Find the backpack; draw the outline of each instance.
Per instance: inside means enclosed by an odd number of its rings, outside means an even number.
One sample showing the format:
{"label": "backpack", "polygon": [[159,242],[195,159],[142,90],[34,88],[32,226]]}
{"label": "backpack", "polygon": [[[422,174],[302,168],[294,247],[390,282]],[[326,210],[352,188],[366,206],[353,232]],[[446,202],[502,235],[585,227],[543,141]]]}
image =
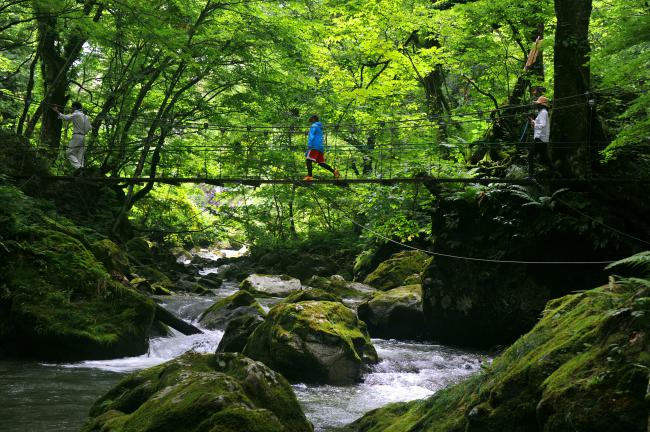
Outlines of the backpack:
{"label": "backpack", "polygon": [[88,116],[84,114],[84,121],[83,125],[84,133],[85,134],[89,133],[92,129],[92,123],[89,117],[90,116]]}

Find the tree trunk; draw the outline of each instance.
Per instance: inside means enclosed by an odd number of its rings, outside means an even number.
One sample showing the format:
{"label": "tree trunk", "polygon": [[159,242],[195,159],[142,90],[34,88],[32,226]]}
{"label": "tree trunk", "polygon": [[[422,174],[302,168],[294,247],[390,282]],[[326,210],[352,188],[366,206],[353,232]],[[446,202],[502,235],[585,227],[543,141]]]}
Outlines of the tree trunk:
{"label": "tree trunk", "polygon": [[[68,74],[74,61],[78,59],[86,39],[82,35],[82,29],[76,29],[67,41],[62,40],[57,29],[58,14],[35,4],[34,11],[37,16],[39,38],[38,55],[41,59],[41,67],[43,83],[44,97],[36,112],[42,116],[41,127],[41,140],[52,152],[55,159],[60,145],[62,122],[51,108],[57,106],[61,111],[67,102]],[[39,117],[35,114],[27,128],[26,137],[30,136]],[[95,2],[86,2],[83,8],[83,15],[89,15],[95,6]],[[96,23],[101,18],[104,6],[98,5],[92,20]]]}
{"label": "tree trunk", "polygon": [[41,70],[45,95],[42,102],[41,140],[52,152],[55,158],[60,144],[62,123],[57,114],[50,108],[56,106],[61,110],[66,104],[67,77],[64,68],[66,62],[59,49],[60,43],[56,28],[56,16],[37,10],[38,16],[38,27],[40,42],[39,46],[40,52],[38,53],[42,60],[41,65]]}
{"label": "tree trunk", "polygon": [[17,128],[17,134],[22,135],[24,126],[28,116],[32,98],[35,81],[35,77],[36,67],[38,63],[39,59],[39,49],[37,49],[29,69],[29,77],[26,90],[26,95],[23,108],[23,111],[19,120]]}
{"label": "tree trunk", "polygon": [[581,177],[589,175],[597,147],[591,145],[593,141],[605,140],[604,134],[595,113],[594,108],[589,106],[590,72],[590,47],[588,39],[590,16],[592,9],[592,0],[555,0],[555,9],[557,21],[554,51],[554,83],[555,87],[551,133],[551,146],[554,158],[559,164],[559,169],[563,175]]}
{"label": "tree trunk", "polygon": [[292,239],[297,239],[298,237],[295,225],[294,214],[294,210],[293,205],[294,207],[295,191],[296,187],[295,184],[292,184],[290,200],[289,201],[289,229]]}

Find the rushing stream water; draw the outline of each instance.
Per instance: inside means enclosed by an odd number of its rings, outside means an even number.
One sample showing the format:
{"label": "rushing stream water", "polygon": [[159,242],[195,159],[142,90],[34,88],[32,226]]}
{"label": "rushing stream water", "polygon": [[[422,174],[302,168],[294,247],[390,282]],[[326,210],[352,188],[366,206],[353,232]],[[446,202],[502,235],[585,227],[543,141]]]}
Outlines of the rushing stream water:
{"label": "rushing stream water", "polygon": [[[178,334],[172,337],[152,339],[149,354],[136,357],[69,364],[47,364],[30,362],[0,361],[0,432],[78,431],[87,418],[91,404],[130,372],[153,366],[174,358],[189,350],[208,353],[214,352],[224,332],[205,330],[203,334],[190,336]],[[372,339],[380,358],[380,363],[372,367],[361,384],[346,386],[316,385],[297,384],[293,386],[307,416],[314,424],[316,431],[327,431],[351,422],[370,410],[392,402],[424,398],[460,379],[479,370],[484,356],[434,344],[400,342],[392,340]],[[225,284],[215,297],[180,296],[160,298],[162,305],[183,318],[194,323],[200,314],[215,301],[233,293],[237,289],[235,284]],[[272,306],[273,300],[261,299],[265,310]]]}

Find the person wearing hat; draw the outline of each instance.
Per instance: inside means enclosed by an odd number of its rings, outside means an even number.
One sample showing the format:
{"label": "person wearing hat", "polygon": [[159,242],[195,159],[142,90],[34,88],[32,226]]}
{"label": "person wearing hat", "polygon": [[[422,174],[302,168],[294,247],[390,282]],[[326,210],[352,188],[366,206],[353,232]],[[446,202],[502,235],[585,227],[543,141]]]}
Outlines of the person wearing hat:
{"label": "person wearing hat", "polygon": [[534,158],[538,155],[543,164],[550,167],[551,163],[548,153],[548,146],[550,134],[550,126],[548,109],[549,107],[549,100],[545,96],[541,96],[535,101],[535,105],[538,111],[537,115],[535,119],[530,119],[534,131],[533,142],[529,149],[528,160],[529,176],[532,177],[534,170]]}
{"label": "person wearing hat", "polygon": [[312,181],[313,179],[312,173],[313,167],[313,162],[319,163],[317,164],[332,173],[337,180],[340,176],[339,171],[333,168],[325,162],[324,154],[323,133],[322,125],[317,115],[312,115],[307,121],[311,124],[308,137],[307,150],[305,154],[306,160],[307,174],[304,178],[305,181]]}

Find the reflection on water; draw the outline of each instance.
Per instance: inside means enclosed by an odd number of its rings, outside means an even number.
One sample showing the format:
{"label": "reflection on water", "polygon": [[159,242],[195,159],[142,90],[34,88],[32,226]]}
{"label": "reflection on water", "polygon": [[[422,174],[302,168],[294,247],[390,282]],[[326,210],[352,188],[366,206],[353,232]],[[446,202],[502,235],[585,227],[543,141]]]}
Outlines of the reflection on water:
{"label": "reflection on water", "polygon": [[9,432],[67,432],[78,431],[87,418],[92,403],[106,392],[122,378],[122,374],[96,369],[74,369],[58,366],[46,366],[36,363],[12,362],[0,361],[0,431]]}
{"label": "reflection on water", "polygon": [[[66,364],[47,364],[0,361],[0,432],[78,431],[86,419],[92,403],[120,380],[127,373],[156,365],[177,357],[187,351],[209,353],[214,352],[224,332],[205,330],[203,334],[186,336],[176,332],[173,337],[151,339],[149,353],[137,357]],[[298,384],[292,386],[308,417],[314,424],[317,431],[326,431],[353,421],[368,411],[391,402],[404,401],[427,397],[436,391],[480,369],[481,355],[432,344],[412,343],[373,339],[381,361],[368,372],[363,383],[349,386],[310,385]],[[164,307],[196,326],[199,315],[214,302],[235,292],[237,288],[236,284],[226,284],[214,297],[180,296],[156,298]],[[263,306],[266,310],[279,299],[262,299]]]}

